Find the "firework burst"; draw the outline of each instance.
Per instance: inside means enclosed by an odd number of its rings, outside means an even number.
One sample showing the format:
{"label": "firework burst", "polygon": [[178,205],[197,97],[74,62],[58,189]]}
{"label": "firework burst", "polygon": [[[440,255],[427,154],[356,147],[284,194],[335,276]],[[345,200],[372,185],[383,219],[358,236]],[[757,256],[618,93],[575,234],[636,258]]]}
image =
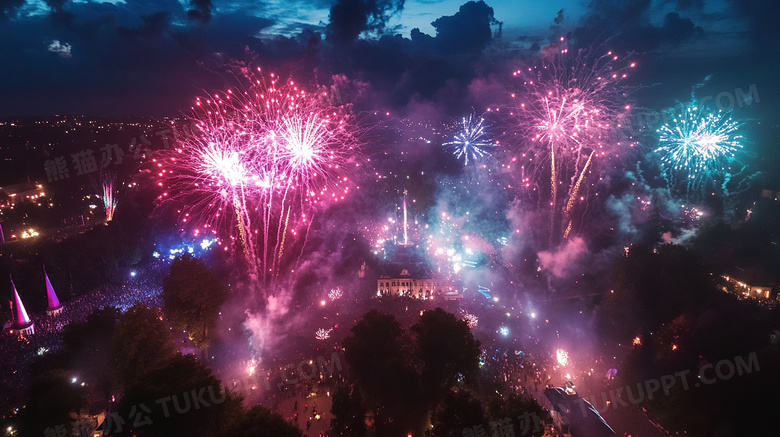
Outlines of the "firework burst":
{"label": "firework burst", "polygon": [[564,367],[569,365],[570,363],[569,355],[567,351],[563,349],[559,348],[556,351],[556,359],[559,365],[563,366]]}
{"label": "firework burst", "polygon": [[730,112],[712,111],[693,100],[685,105],[681,105],[673,110],[671,121],[658,129],[659,145],[654,152],[660,155],[667,180],[672,187],[677,185],[681,176],[685,180],[686,197],[701,189],[710,181],[717,177],[723,178],[729,171],[729,166],[734,162],[735,154],[742,149],[742,137],[738,132],[743,123],[732,120]]}
{"label": "firework burst", "polygon": [[343,291],[339,288],[333,288],[335,289],[331,289],[328,295],[329,299],[331,299],[331,301],[334,301],[340,299],[343,295]]}
{"label": "firework burst", "polygon": [[252,132],[242,128],[235,115],[222,109],[216,100],[197,101],[198,108],[204,108],[199,118],[192,117],[186,130],[181,128],[175,130],[181,147],[155,161],[160,180],[159,185],[167,184],[162,200],[175,199],[180,207],[181,221],[187,223],[202,226],[216,234],[218,229],[236,229],[226,235],[232,239],[239,239],[245,259],[251,270],[258,268],[250,235],[251,223],[249,200],[253,194],[254,186],[252,182],[251,159],[245,145],[252,142]]}
{"label": "firework burst", "polygon": [[485,156],[490,154],[490,149],[495,146],[487,136],[485,120],[481,117],[471,114],[468,118],[463,117],[461,125],[461,131],[456,134],[453,141],[443,143],[444,146],[452,149],[453,154],[459,159],[464,159],[464,165],[468,165],[470,160],[473,162]]}
{"label": "firework burst", "polygon": [[462,319],[466,322],[470,329],[471,329],[475,328],[478,324],[479,320],[478,317],[472,314],[465,311],[462,311]]}
{"label": "firework burst", "polygon": [[509,114],[515,127],[509,133],[513,142],[522,147],[522,156],[529,162],[521,168],[542,177],[549,174],[551,216],[550,239],[553,244],[561,234],[566,239],[572,230],[574,209],[579,196],[584,201],[585,197],[580,195],[588,174],[592,171],[594,161],[617,156],[627,147],[634,146],[630,138],[620,138],[619,132],[631,106],[627,103],[628,89],[622,82],[628,77],[628,71],[637,65],[633,62],[624,62],[610,50],[594,59],[588,51],[580,50],[574,55],[564,46],[562,37],[560,45],[552,45],[545,50],[545,55],[537,66],[517,70],[512,74],[521,81],[521,88],[511,95],[516,104]]}
{"label": "firework burst", "polygon": [[333,329],[333,328],[328,329],[320,328],[315,333],[315,338],[318,340],[326,340],[330,338],[330,334]]}
{"label": "firework burst", "polygon": [[274,282],[280,273],[289,245],[306,239],[313,215],[321,205],[344,200],[350,189],[352,171],[361,165],[356,129],[348,106],[333,104],[325,89],[319,88],[310,93],[292,81],[282,82],[273,73],[267,81],[258,68],[255,72],[243,68],[238,88],[197,99],[187,124],[173,126],[178,145],[175,150],[155,160],[161,187],[168,188],[159,199],[175,201],[182,220],[239,242],[250,273],[267,284]]}

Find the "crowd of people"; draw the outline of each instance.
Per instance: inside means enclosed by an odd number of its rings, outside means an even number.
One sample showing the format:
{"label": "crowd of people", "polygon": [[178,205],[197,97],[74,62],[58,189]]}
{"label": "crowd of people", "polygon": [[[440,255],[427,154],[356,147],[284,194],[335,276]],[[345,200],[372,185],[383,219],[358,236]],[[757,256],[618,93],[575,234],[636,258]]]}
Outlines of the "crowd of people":
{"label": "crowd of people", "polygon": [[18,337],[5,332],[0,337],[0,350],[4,351],[0,358],[0,412],[3,416],[14,413],[26,396],[25,392],[20,392],[16,387],[29,387],[32,375],[30,371],[31,364],[36,357],[61,350],[63,346],[63,330],[69,323],[84,322],[90,314],[103,308],[114,307],[123,311],[140,302],[154,308],[162,306],[162,279],[168,270],[168,265],[157,260],[138,270],[120,285],[107,285],[80,295],[76,295],[64,304],[63,310],[59,314],[52,316],[44,312],[29,314],[34,324],[35,333],[24,337]]}

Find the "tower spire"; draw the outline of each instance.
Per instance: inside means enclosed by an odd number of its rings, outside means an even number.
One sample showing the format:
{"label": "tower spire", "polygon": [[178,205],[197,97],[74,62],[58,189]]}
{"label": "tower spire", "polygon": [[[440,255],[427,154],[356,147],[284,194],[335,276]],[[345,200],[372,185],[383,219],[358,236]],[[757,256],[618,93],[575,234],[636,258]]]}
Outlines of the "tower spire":
{"label": "tower spire", "polygon": [[407,207],[406,198],[408,193],[407,189],[404,189],[403,208],[404,230],[404,246],[408,245],[408,232],[407,211]]}
{"label": "tower spire", "polygon": [[10,276],[13,292],[13,301],[11,302],[12,312],[12,320],[8,322],[3,326],[3,330],[10,333],[11,335],[15,335],[21,339],[35,333],[34,327],[34,323],[30,318],[22,302],[11,275]]}
{"label": "tower spire", "polygon": [[14,327],[22,327],[30,324],[30,319],[28,314],[23,304],[11,276],[11,282],[14,294],[14,302],[13,315],[14,319],[13,321]]}
{"label": "tower spire", "polygon": [[62,306],[58,298],[47,274],[44,266],[43,268],[44,272],[45,282],[47,294],[47,302],[48,300],[47,312],[51,315],[57,314],[61,310]]}

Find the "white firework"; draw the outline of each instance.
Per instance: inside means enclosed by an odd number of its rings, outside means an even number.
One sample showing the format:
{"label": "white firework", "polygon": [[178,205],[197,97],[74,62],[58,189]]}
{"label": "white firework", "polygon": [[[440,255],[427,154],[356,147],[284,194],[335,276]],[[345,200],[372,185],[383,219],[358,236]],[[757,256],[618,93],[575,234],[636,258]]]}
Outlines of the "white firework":
{"label": "white firework", "polygon": [[454,155],[459,159],[464,159],[464,165],[468,165],[469,161],[475,161],[490,154],[489,149],[495,146],[487,137],[486,126],[483,118],[472,114],[468,118],[464,117],[461,124],[461,131],[455,135],[454,140],[442,144],[452,149]]}
{"label": "white firework", "polygon": [[315,338],[318,340],[326,340],[330,338],[330,334],[333,329],[333,328],[328,329],[320,328],[322,329],[318,329],[315,333]]}

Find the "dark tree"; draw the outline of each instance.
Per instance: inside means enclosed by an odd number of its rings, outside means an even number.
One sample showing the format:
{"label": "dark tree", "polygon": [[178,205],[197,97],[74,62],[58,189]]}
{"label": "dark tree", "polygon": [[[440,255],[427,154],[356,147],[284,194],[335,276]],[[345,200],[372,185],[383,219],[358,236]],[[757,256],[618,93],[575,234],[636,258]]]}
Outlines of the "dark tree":
{"label": "dark tree", "polygon": [[436,404],[448,389],[460,381],[464,381],[473,387],[477,381],[479,370],[480,342],[475,340],[466,322],[439,308],[424,312],[418,323],[411,327],[412,332],[416,334],[415,351],[416,356],[422,364],[421,379],[424,391],[429,402]]}
{"label": "dark tree", "polygon": [[227,288],[222,284],[217,276],[205,266],[201,260],[185,254],[172,261],[170,274],[163,280],[163,297],[166,315],[174,325],[178,329],[187,331],[191,340],[199,347],[207,350],[210,330],[216,325],[221,307],[227,297]]}
{"label": "dark tree", "polygon": [[222,435],[226,437],[300,437],[304,434],[300,429],[288,422],[281,416],[260,405],[256,405],[247,411],[241,414],[237,422],[228,428]]}
{"label": "dark tree", "polygon": [[427,413],[420,397],[419,377],[412,359],[412,349],[411,340],[394,316],[371,309],[352,329],[352,335],[344,339],[345,357],[358,388],[363,391],[374,416],[377,436],[406,434],[410,429],[421,430]]}
{"label": "dark tree", "polygon": [[111,352],[111,340],[115,333],[120,313],[116,308],[111,307],[96,311],[87,317],[87,321],[82,323],[71,323],[64,328],[63,337],[68,357],[68,362],[74,367],[80,370],[83,379],[87,381],[92,388],[97,388],[108,403],[113,386]]}
{"label": "dark tree", "polygon": [[664,245],[654,250],[644,247],[633,246],[627,256],[617,259],[612,270],[610,291],[603,304],[599,320],[601,329],[605,334],[614,336],[619,341],[626,341],[639,334],[651,331],[662,323],[669,322],[684,312],[694,310],[709,302],[713,301],[716,295],[713,283],[697,255],[693,252],[681,246],[671,245]]}
{"label": "dark tree", "polygon": [[[355,379],[355,386],[366,399],[366,404],[373,413],[377,435],[423,434],[430,413],[444,399],[445,395],[460,384],[476,386],[479,366],[480,344],[473,337],[467,325],[442,309],[425,312],[412,328],[413,336],[406,332],[394,316],[374,310],[368,311],[352,330],[352,335],[344,340],[345,358]],[[344,411],[349,411],[347,399],[341,399],[346,404],[339,407]]]}
{"label": "dark tree", "polygon": [[[771,400],[772,390],[780,385],[780,347],[771,341],[771,327],[757,325],[753,320],[761,317],[756,307],[752,318],[742,313],[741,302],[734,302],[715,314],[705,313],[694,320],[684,315],[661,328],[653,335],[643,339],[642,345],[634,348],[621,366],[621,373],[616,386],[632,387],[635,394],[639,392],[640,406],[647,410],[648,414],[672,433],[707,436],[722,435],[775,435],[776,427],[772,420],[750,420],[749,417],[766,418],[776,414],[776,403]],[[674,375],[675,383],[667,391],[651,397],[636,387],[645,381],[657,379]],[[724,410],[732,413],[724,415]]]}
{"label": "dark tree", "polygon": [[334,417],[331,421],[330,435],[341,437],[364,437],[367,433],[365,418],[366,411],[360,391],[345,385],[339,385],[333,394],[331,411]]}
{"label": "dark tree", "polygon": [[33,382],[30,391],[30,397],[24,409],[20,411],[20,435],[45,435],[46,428],[64,427],[69,433],[72,429],[71,424],[73,420],[70,415],[87,406],[86,390],[80,385],[72,382],[73,373],[63,370],[55,370],[42,375]]}
{"label": "dark tree", "polygon": [[456,392],[447,392],[442,403],[434,412],[431,419],[432,429],[426,433],[431,437],[446,437],[462,435],[464,429],[482,425],[483,429],[487,429],[485,414],[481,403],[478,399],[474,398],[470,392],[465,390],[460,390]]}
{"label": "dark tree", "polygon": [[157,311],[152,310],[141,304],[137,304],[120,316],[111,344],[112,364],[117,376],[117,381],[125,387],[131,386],[143,379],[145,374],[160,367],[168,360],[175,356],[176,352],[169,329],[162,321]]}
{"label": "dark tree", "polygon": [[[144,378],[126,390],[120,402],[119,415],[126,422],[121,435],[133,435],[144,437],[181,435],[192,436],[217,436],[229,425],[232,418],[239,417],[243,410],[240,399],[228,394],[221,386],[220,381],[212,375],[211,371],[192,355],[177,355],[158,368],[148,372]],[[139,426],[135,426],[137,414]]]}
{"label": "dark tree", "polygon": [[550,424],[552,419],[548,411],[543,408],[531,395],[525,394],[513,394],[507,397],[494,397],[490,400],[488,410],[489,418],[493,421],[504,421],[503,426],[508,426],[510,422],[514,429],[514,435],[519,436],[529,436],[540,437],[544,435],[544,423]]}

